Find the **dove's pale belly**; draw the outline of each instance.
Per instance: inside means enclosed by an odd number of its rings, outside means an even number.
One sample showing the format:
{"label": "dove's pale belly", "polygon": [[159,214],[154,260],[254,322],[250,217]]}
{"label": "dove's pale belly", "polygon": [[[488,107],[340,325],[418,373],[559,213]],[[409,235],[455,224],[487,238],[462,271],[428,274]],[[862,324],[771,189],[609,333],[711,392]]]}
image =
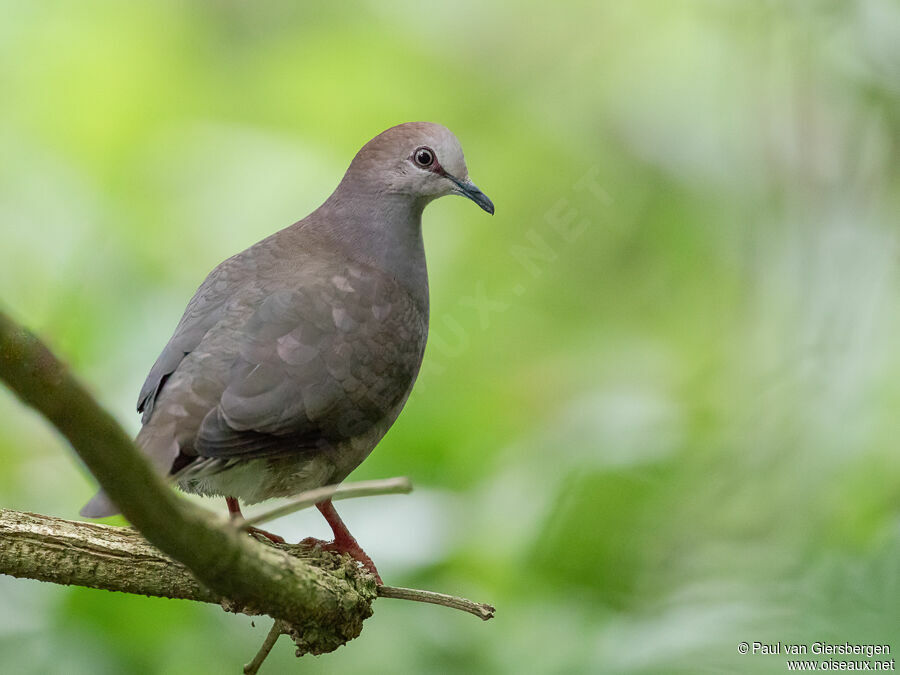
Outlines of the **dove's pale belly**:
{"label": "dove's pale belly", "polygon": [[[383,420],[359,436],[341,441],[333,446],[324,446],[315,454],[223,462],[219,460],[208,461],[210,473],[203,476],[203,466],[175,481],[179,488],[186,492],[207,496],[236,497],[246,504],[254,504],[272,498],[292,496],[303,491],[341,482],[369,455],[397,418],[405,402],[405,397]],[[218,468],[213,464],[219,461]]]}

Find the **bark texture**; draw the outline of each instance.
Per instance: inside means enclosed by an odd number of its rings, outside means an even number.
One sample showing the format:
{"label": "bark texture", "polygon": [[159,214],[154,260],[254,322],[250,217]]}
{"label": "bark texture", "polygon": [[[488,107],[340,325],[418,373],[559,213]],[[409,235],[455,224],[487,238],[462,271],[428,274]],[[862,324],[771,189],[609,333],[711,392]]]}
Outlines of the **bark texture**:
{"label": "bark texture", "polygon": [[134,529],[71,521],[48,516],[0,509],[0,572],[14,577],[33,579],[65,585],[73,585],[160,597],[218,603],[222,599],[198,582],[188,569],[151,545]]}

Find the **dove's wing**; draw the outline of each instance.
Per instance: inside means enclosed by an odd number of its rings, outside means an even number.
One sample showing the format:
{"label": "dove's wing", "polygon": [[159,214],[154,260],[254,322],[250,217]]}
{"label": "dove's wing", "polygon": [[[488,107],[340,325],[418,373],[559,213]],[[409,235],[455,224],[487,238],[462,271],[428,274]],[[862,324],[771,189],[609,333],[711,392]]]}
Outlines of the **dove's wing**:
{"label": "dove's wing", "polygon": [[223,262],[210,273],[198,289],[187,306],[170,340],[160,354],[150,371],[143,385],[138,398],[137,411],[143,413],[142,422],[146,424],[151,417],[155,402],[170,375],[176,370],[184,358],[198,347],[208,331],[223,318],[226,305],[243,279],[248,277],[246,269],[248,258],[236,256]]}
{"label": "dove's wing", "polygon": [[202,457],[245,458],[278,456],[334,443],[362,434],[383,419],[408,396],[419,367],[425,343],[426,320],[402,286],[373,269],[349,265],[342,274],[324,275],[313,269],[301,287],[269,293],[236,335],[236,354],[218,404],[204,417],[194,443],[194,452]]}

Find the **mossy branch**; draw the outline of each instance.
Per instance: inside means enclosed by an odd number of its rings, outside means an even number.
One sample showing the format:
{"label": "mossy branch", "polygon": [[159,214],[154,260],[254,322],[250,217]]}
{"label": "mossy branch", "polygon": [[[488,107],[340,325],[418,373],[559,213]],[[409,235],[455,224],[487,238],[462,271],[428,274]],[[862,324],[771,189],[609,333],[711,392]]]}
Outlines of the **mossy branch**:
{"label": "mossy branch", "polygon": [[[220,604],[227,610],[255,615],[261,613],[248,607],[240,607],[204,586],[187,567],[153,547],[136,529],[61,519],[45,515],[0,509],[0,573],[15,577],[165,598]],[[359,585],[362,572],[350,559],[296,545],[277,545],[278,549],[297,559],[320,574],[318,582],[330,586],[335,593],[342,593],[344,584]],[[355,589],[371,599],[373,593],[366,589]]]}

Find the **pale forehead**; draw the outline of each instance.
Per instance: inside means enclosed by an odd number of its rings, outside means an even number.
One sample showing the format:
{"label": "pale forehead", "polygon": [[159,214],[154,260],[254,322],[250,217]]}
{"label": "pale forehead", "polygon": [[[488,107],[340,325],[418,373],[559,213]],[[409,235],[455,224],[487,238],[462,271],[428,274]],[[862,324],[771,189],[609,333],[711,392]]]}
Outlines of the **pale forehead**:
{"label": "pale forehead", "polygon": [[458,163],[463,161],[463,154],[461,146],[459,142],[451,132],[445,130],[447,133],[436,135],[432,146],[442,163],[447,163],[452,161]]}

